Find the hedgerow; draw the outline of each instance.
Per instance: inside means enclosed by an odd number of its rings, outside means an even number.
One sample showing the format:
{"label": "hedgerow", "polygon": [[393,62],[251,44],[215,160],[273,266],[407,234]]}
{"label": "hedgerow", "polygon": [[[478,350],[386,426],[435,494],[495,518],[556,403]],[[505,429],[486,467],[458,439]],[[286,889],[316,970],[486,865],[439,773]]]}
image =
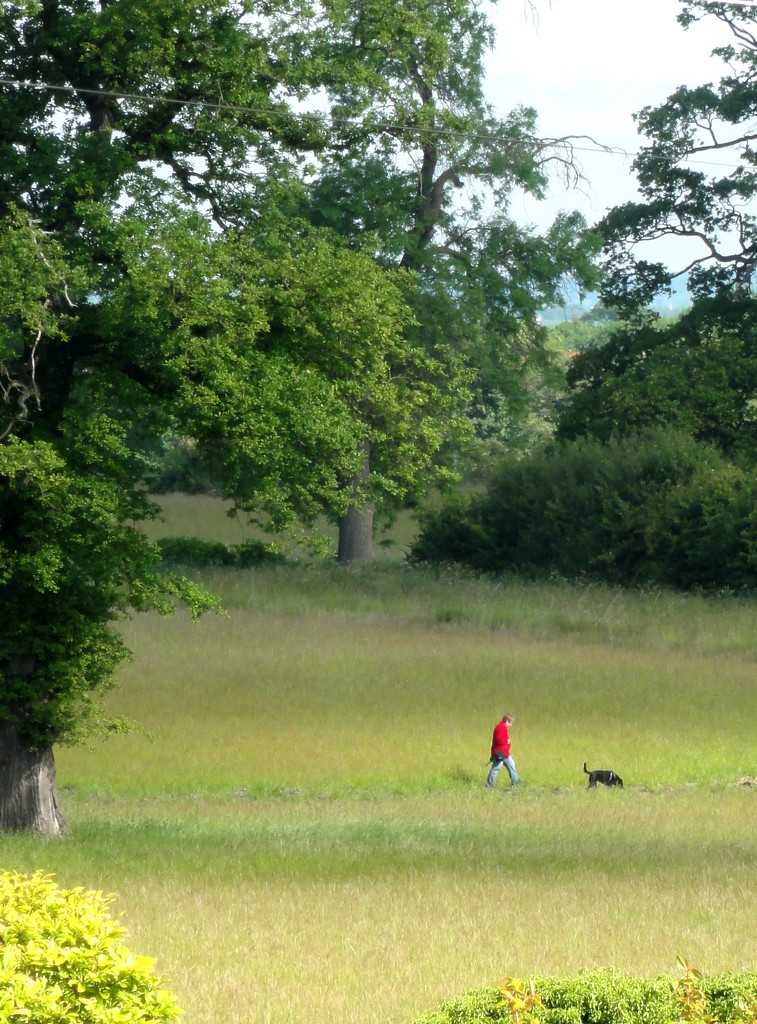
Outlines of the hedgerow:
{"label": "hedgerow", "polygon": [[164,562],[181,566],[208,567],[221,566],[242,569],[250,568],[265,564],[277,564],[285,560],[281,554],[273,551],[261,541],[250,540],[234,545],[227,545],[221,542],[208,541],[192,537],[168,537],[157,540]]}
{"label": "hedgerow", "polygon": [[0,1024],[15,1024],[25,1021],[36,1024],[152,1024],[176,1020],[180,1014],[172,995],[163,988],[150,958],[133,954],[122,943],[127,931],[107,912],[112,897],[80,888],[65,890],[58,887],[51,877],[39,872],[27,876],[14,873],[0,873]]}

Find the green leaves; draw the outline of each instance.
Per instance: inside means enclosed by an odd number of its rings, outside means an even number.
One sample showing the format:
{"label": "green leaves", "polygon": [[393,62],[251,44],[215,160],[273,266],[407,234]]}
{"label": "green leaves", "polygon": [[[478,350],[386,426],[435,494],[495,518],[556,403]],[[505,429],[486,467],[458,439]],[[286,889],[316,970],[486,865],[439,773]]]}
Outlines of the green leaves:
{"label": "green leaves", "polygon": [[590,435],[605,441],[651,424],[670,424],[718,447],[728,457],[753,466],[757,447],[757,410],[753,399],[757,390],[757,306],[752,296],[733,291],[711,299],[701,299],[677,321],[657,327],[647,324],[619,327],[611,338],[598,350],[579,354],[570,364],[567,376],[569,391],[561,412],[557,433],[564,439]]}
{"label": "green leaves", "polygon": [[18,356],[25,346],[33,348],[44,341],[64,339],[75,312],[74,299],[82,282],[80,271],[70,265],[58,240],[34,220],[15,207],[0,224],[0,359],[0,379],[5,376],[5,388],[15,383],[18,391],[21,380],[13,375],[8,360]]}
{"label": "green leaves", "polygon": [[538,139],[536,111],[524,105],[503,116],[496,115],[484,95],[484,59],[495,38],[484,8],[468,0],[439,4],[425,0],[375,1],[357,6],[331,0],[324,4],[322,35],[314,34],[314,43],[335,72],[325,84],[339,134],[346,118],[343,144],[324,152],[301,205],[313,224],[332,227],[356,246],[369,242],[381,266],[413,270],[419,286],[408,297],[417,320],[410,330],[416,346],[448,359],[450,351],[471,373],[467,388],[454,387],[459,399],[469,398],[491,418],[505,407],[516,417],[527,402],[525,381],[548,364],[536,318],[539,310],[554,303],[568,278],[589,289],[597,283],[596,260],[601,242],[576,215],[561,215],[544,236],[512,220],[507,211],[517,190],[544,197],[553,160],[562,168],[571,168],[569,149]]}
{"label": "green leaves", "polygon": [[[447,436],[459,428],[456,421],[466,385],[466,373],[441,347],[435,355],[412,343],[407,333],[414,320],[406,299],[414,285],[409,275],[383,271],[368,252],[352,249],[329,233],[292,223],[278,225],[266,239],[265,255],[242,246],[236,250],[235,264],[242,267],[246,258],[255,261],[269,324],[258,341],[269,365],[287,366],[288,399],[294,411],[291,423],[318,446],[311,460],[323,473],[322,510],[343,510],[348,497],[343,484],[361,467],[360,454],[366,442],[370,445],[374,472],[364,498],[397,502],[414,487]],[[318,504],[300,505],[306,517],[318,511]],[[300,399],[299,387],[312,396],[308,403]],[[261,490],[257,487],[251,503],[261,500]],[[290,452],[290,468],[298,455]],[[308,443],[298,446],[307,456]],[[302,472],[291,472],[294,479],[302,478]]]}
{"label": "green leaves", "polygon": [[[0,644],[0,720],[14,724],[31,744],[38,745],[85,736],[90,728],[108,728],[93,698],[111,687],[113,668],[129,655],[111,624],[130,608],[168,610],[176,597],[185,601],[197,612],[214,604],[206,594],[176,578],[159,574],[160,552],[128,518],[140,511],[131,486],[125,489],[118,462],[110,474],[101,466],[88,472],[71,467],[48,442],[8,438],[0,448],[0,522],[2,529],[0,588],[5,613]],[[14,668],[20,658],[30,660],[35,670],[29,675],[18,675]]]}
{"label": "green leaves", "polygon": [[649,1024],[669,1024],[673,1021],[695,1021],[699,1024],[710,1024],[714,1020],[729,1024],[738,1024],[753,1019],[757,988],[757,979],[753,973],[744,971],[704,977],[684,960],[678,958],[679,965],[686,971],[686,977],[679,983],[666,974],[646,979],[628,975],[614,968],[587,968],[574,977],[535,976],[526,983],[518,979],[506,979],[500,989],[479,989],[445,1003],[438,1009],[420,1017],[414,1024],[477,1024],[482,1021],[507,1022],[519,1018],[568,1024],[589,1020],[597,1024],[627,1024],[631,1021],[642,1020]]}
{"label": "green leaves", "polygon": [[434,562],[458,562],[477,571],[600,580],[619,585],[671,586],[686,589],[725,588],[748,591],[755,589],[754,513],[757,489],[753,474],[735,468],[713,450],[672,429],[651,428],[604,444],[584,439],[539,452],[526,459],[509,458],[501,462],[489,482],[486,493],[426,513],[413,553],[418,559]]}
{"label": "green leaves", "polygon": [[748,287],[757,268],[757,219],[749,206],[757,190],[755,137],[752,124],[757,103],[754,74],[757,62],[753,40],[755,13],[751,9],[723,4],[690,3],[679,20],[686,26],[706,14],[717,17],[729,27],[736,44],[713,51],[729,61],[730,69],[717,85],[708,84],[697,88],[681,87],[659,106],[645,108],[637,116],[640,132],[649,140],[634,162],[643,201],[611,210],[599,226],[608,246],[610,274],[606,289],[608,300],[630,312],[645,305],[671,282],[671,272],[645,259],[644,244],[666,237],[686,240],[678,271],[691,270],[691,290],[702,297],[735,285]]}
{"label": "green leaves", "polygon": [[38,1024],[132,1024],[134,1020],[175,1021],[180,1014],[174,1000],[154,972],[154,960],[134,954],[122,944],[127,931],[107,912],[113,897],[82,889],[60,890],[50,876],[38,872],[28,876],[11,873],[0,874],[0,1021],[30,1020]]}

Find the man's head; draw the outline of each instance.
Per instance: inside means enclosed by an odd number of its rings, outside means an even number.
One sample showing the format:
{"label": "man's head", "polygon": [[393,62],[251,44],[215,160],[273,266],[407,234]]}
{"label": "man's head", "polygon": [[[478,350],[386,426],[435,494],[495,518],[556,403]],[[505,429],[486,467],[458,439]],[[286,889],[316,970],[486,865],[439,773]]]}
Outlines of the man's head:
{"label": "man's head", "polygon": [[514,716],[510,713],[505,713],[502,718],[502,721],[507,725],[511,725],[514,721]]}

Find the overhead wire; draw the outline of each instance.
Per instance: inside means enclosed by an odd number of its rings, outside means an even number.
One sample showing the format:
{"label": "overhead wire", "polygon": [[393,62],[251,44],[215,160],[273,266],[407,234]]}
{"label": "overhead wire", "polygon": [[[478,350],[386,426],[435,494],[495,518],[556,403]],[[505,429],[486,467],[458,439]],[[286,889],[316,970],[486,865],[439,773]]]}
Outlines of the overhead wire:
{"label": "overhead wire", "polygon": [[[75,94],[93,95],[107,98],[156,104],[162,103],[184,107],[195,107],[214,110],[275,117],[278,112],[270,108],[257,107],[203,99],[184,99],[163,95],[147,96],[142,94],[42,82],[36,82],[0,76],[0,85],[9,85],[36,90],[59,91]],[[351,119],[331,116],[328,120],[332,125],[356,128],[367,128],[373,133],[390,132],[422,133],[445,137],[467,139],[475,141],[506,141],[490,134],[456,130],[405,125],[394,122],[377,122],[367,127]],[[304,120],[315,117],[325,121],[327,116],[317,111],[296,111],[288,110],[279,115],[291,120]],[[577,135],[544,140],[543,146],[547,147],[576,138],[588,138]],[[606,148],[597,143],[595,148],[585,147],[585,151],[604,152]]]}
{"label": "overhead wire", "polygon": [[[509,141],[490,133],[481,133],[449,129],[414,126],[379,121],[367,126],[348,118],[329,116],[317,111],[294,111],[278,112],[274,109],[205,99],[183,99],[162,94],[150,96],[143,94],[58,84],[0,76],[0,84],[32,90],[92,95],[110,99],[153,104],[163,104],[269,117],[279,117],[296,121],[317,118],[334,126],[360,129],[377,134],[387,133],[430,134],[440,138],[450,138],[493,143]],[[578,134],[537,140],[538,148],[546,149],[569,145],[571,151],[629,158],[640,156],[639,152],[629,151],[624,148],[599,144],[589,136]],[[738,164],[684,157],[689,163],[737,170]],[[590,140],[594,145],[579,145],[573,140]],[[736,0],[711,0],[717,2],[732,3]],[[750,5],[757,7],[757,0],[749,0]]]}

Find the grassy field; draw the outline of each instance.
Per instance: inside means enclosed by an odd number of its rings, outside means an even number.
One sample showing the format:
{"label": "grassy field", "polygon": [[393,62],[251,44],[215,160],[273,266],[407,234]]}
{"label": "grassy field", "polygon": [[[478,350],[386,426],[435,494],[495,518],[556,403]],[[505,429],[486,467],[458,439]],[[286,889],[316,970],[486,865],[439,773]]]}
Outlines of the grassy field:
{"label": "grassy field", "polygon": [[[63,840],[43,843],[21,835],[0,840],[4,868],[49,870],[63,884],[116,892],[115,909],[129,929],[131,948],[156,957],[190,1024],[406,1024],[442,999],[514,974],[577,972],[581,967],[612,964],[635,973],[675,972],[679,952],[706,972],[757,968],[757,787],[747,784],[757,776],[757,605],[754,601],[488,581],[411,570],[392,563],[351,572],[310,564],[206,576],[227,609],[193,624],[182,612],[167,620],[145,615],[123,626],[135,659],[121,674],[109,704],[144,727],[97,747],[58,750],[59,787],[70,830]],[[505,709],[515,712],[514,752],[524,786],[482,789],[492,725]],[[625,790],[587,792],[582,761],[623,774]]]}
{"label": "grassy field", "polygon": [[[244,516],[229,516],[231,504],[208,495],[190,495],[179,493],[171,493],[155,499],[164,512],[163,518],[146,524],[146,532],[154,539],[166,536],[198,537],[205,540],[216,541],[231,545],[252,539],[272,540],[271,536],[249,522]],[[376,553],[385,560],[397,561],[403,558],[416,533],[417,525],[409,513],[402,512],[392,524],[378,530],[376,541]],[[317,536],[329,539],[335,553],[337,541],[337,528],[322,518],[317,523],[313,531]],[[281,542],[283,537],[272,538]]]}

